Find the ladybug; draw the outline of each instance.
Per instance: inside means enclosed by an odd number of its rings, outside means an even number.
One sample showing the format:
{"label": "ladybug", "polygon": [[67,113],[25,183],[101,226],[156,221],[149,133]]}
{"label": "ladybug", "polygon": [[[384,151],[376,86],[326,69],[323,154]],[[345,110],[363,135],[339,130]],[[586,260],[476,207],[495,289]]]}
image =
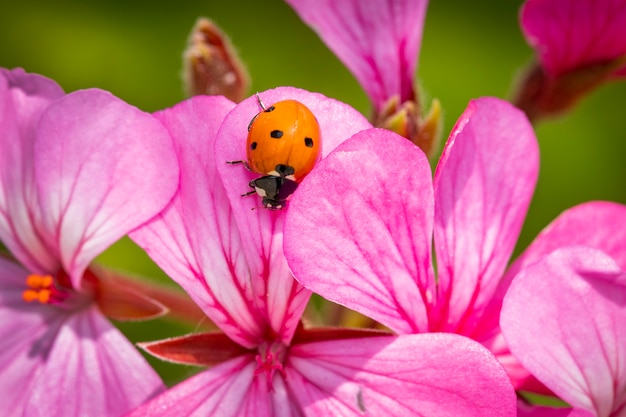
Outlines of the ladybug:
{"label": "ladybug", "polygon": [[228,161],[232,164],[244,163],[247,169],[262,176],[249,182],[249,186],[254,189],[242,196],[257,194],[262,198],[262,203],[265,208],[275,210],[282,209],[301,180],[313,169],[321,153],[321,139],[319,123],[312,112],[303,104],[295,100],[283,100],[266,107],[257,93],[258,103],[262,110],[252,118],[248,126],[245,161]]}

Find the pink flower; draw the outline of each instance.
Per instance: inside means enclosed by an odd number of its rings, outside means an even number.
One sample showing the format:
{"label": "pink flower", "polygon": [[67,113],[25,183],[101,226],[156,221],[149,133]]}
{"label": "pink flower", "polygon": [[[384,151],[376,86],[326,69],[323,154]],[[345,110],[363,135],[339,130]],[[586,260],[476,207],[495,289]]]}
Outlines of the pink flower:
{"label": "pink flower", "polygon": [[[433,181],[429,164],[424,154],[414,146],[391,132],[380,130],[363,131],[347,141],[325,160],[303,182],[291,203],[285,226],[285,252],[289,265],[298,281],[311,290],[333,301],[371,317],[400,334],[432,332],[450,332],[467,336],[488,346],[507,367],[517,388],[530,376],[511,357],[501,340],[498,324],[499,307],[493,308],[494,298],[519,234],[536,182],[538,167],[538,147],[532,128],[522,113],[506,102],[491,97],[472,101],[457,123],[444,149]],[[437,273],[434,269],[431,251],[434,239]]]}
{"label": "pink flower", "polygon": [[[432,415],[445,416],[514,415],[515,398],[506,374],[486,350],[471,340],[454,335],[419,335],[397,336],[366,330],[332,329],[304,330],[298,325],[310,293],[293,279],[283,254],[283,225],[285,212],[259,209],[259,196],[242,197],[254,175],[239,166],[227,165],[225,161],[240,160],[245,154],[246,126],[259,109],[256,98],[250,98],[235,106],[224,98],[198,96],[155,115],[167,126],[177,143],[176,150],[182,170],[179,192],[167,210],[131,235],[169,275],[181,285],[223,332],[188,336],[144,345],[148,351],[166,359],[187,363],[215,366],[176,386],[134,412],[131,416],[202,415],[239,416],[364,415]],[[353,108],[320,95],[286,87],[260,93],[262,100],[268,105],[284,99],[296,99],[311,109],[321,124],[323,155],[327,155],[346,138],[370,125]],[[302,247],[309,248],[307,240],[301,240]]]}
{"label": "pink flower", "polygon": [[414,81],[428,0],[379,1],[375,0],[344,0],[340,1],[326,0],[285,0],[306,23],[314,29],[326,44],[351,71],[365,90],[374,106],[376,112],[381,112],[391,97],[397,97],[401,103],[415,100]]}
{"label": "pink flower", "polygon": [[606,64],[620,59],[613,70],[613,75],[626,76],[626,1],[622,0],[527,0],[521,11],[521,27],[528,41],[536,50],[543,68],[555,78],[568,72],[587,67]]}
{"label": "pink flower", "polygon": [[[163,208],[174,193],[177,182],[176,161],[171,156],[171,141],[167,132],[153,117],[100,90],[84,90],[65,95],[59,86],[49,79],[19,70],[0,70],[0,238],[16,260],[0,259],[0,391],[4,416],[52,416],[121,415],[164,388],[161,381],[133,346],[107,321],[102,312],[110,293],[89,264],[104,249]],[[172,166],[167,173],[160,171],[162,165]]]}
{"label": "pink flower", "polygon": [[[575,409],[568,414],[562,409],[536,408],[523,415],[549,417],[562,415],[579,416],[615,417],[624,415],[626,408],[626,293],[626,247],[623,238],[615,260],[605,252],[587,247],[577,246],[560,249],[523,269],[514,279],[504,300],[501,318],[502,330],[511,350],[524,366],[556,394]],[[614,218],[615,224],[624,224],[626,207],[621,206],[621,215]]]}

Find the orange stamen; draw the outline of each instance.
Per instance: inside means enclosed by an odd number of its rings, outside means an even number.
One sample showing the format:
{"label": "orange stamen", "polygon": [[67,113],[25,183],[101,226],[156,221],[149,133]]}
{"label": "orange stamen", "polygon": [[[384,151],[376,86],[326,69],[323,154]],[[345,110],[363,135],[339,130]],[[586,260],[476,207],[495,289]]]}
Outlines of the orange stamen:
{"label": "orange stamen", "polygon": [[22,295],[24,301],[29,302],[31,302],[38,299],[38,291],[33,290],[31,289],[27,289],[29,290],[25,290]]}
{"label": "orange stamen", "polygon": [[44,290],[40,290],[38,294],[38,301],[43,304],[47,304],[50,300],[51,295],[51,291],[46,289],[42,289]]}
{"label": "orange stamen", "polygon": [[31,274],[26,277],[26,284],[29,288],[24,291],[22,295],[23,300],[26,302],[38,301],[43,304],[47,304],[55,301],[55,294],[57,299],[62,294],[54,285],[54,280],[52,276],[48,275]]}
{"label": "orange stamen", "polygon": [[53,284],[53,278],[49,275],[44,275],[32,274],[26,277],[26,283],[30,288],[37,289],[50,288]]}

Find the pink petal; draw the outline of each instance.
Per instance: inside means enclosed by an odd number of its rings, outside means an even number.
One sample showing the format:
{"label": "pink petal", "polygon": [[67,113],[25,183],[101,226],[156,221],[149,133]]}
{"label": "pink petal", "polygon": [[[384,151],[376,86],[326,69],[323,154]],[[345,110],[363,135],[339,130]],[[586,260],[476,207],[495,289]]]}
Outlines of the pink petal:
{"label": "pink petal", "polygon": [[397,332],[406,333],[428,330],[426,307],[433,295],[428,289],[434,282],[431,260],[431,243],[433,211],[433,195],[430,166],[424,154],[410,142],[390,131],[379,129],[371,129],[359,133],[341,145],[304,180],[290,205],[285,228],[285,253],[296,278],[306,287],[328,299],[360,312],[384,324]]}
{"label": "pink petal", "polygon": [[247,347],[256,346],[266,329],[267,322],[256,309],[250,283],[251,279],[250,270],[241,247],[241,238],[234,219],[234,215],[216,168],[220,160],[215,158],[213,150],[215,135],[225,116],[235,105],[229,101],[219,96],[210,97],[198,96],[162,111],[155,115],[168,129],[174,141],[181,168],[180,189],[167,209],[149,223],[133,232],[131,236],[171,277],[180,284],[215,323],[235,341]]}
{"label": "pink petal", "polygon": [[0,391],[2,398],[3,415],[9,417],[22,416],[29,397],[29,393],[33,379],[44,362],[47,353],[53,340],[49,335],[54,333],[62,322],[64,317],[55,307],[27,303],[22,300],[22,293],[25,288],[25,278],[28,273],[18,265],[0,258],[0,367],[2,371],[0,381]]}
{"label": "pink petal", "polygon": [[168,166],[177,166],[170,138],[166,131],[156,119],[106,92],[96,89],[79,91],[67,95],[50,106],[40,120],[35,145],[35,174],[41,207],[45,207],[45,223],[50,245],[55,247],[65,269],[70,275],[74,286],[79,287],[81,277],[87,265],[108,246],[159,212],[170,201],[178,182],[177,169],[162,169]]}
{"label": "pink petal", "polygon": [[500,283],[486,315],[492,317],[492,322],[496,322],[500,312],[502,300],[512,281],[519,271],[536,262],[544,256],[562,247],[573,245],[582,245],[599,249],[611,256],[620,266],[621,270],[626,270],[626,229],[613,226],[617,224],[626,224],[626,206],[616,203],[599,201],[580,204],[565,211],[543,230],[515,262],[509,267],[504,278]]}
{"label": "pink petal", "polygon": [[510,351],[499,328],[500,306],[498,310],[494,311],[487,310],[485,314],[486,318],[482,324],[484,331],[476,340],[488,349],[498,360],[502,365],[507,373],[516,391],[522,390],[549,396],[554,394],[526,370],[517,359]]}
{"label": "pink petal", "polygon": [[328,0],[287,0],[305,22],[313,28],[326,44],[351,71],[365,90],[377,110],[381,110],[388,99],[397,96],[402,102],[415,99],[413,86],[427,5],[427,0],[407,0],[393,1],[349,0],[338,1]]}
{"label": "pink petal", "polygon": [[292,346],[286,368],[286,380],[297,401],[302,404],[307,415],[324,416],[338,415],[347,416],[463,416],[516,416],[516,399],[508,378],[494,357],[477,343],[460,336],[449,334],[420,334],[415,335],[378,337],[363,339],[319,342]]}
{"label": "pink petal", "polygon": [[54,259],[46,245],[40,238],[41,214],[37,200],[35,182],[33,176],[33,149],[37,124],[40,116],[50,104],[64,95],[63,91],[54,81],[39,75],[25,73],[22,69],[8,70],[0,69],[0,160],[0,239],[17,259],[30,270],[39,272],[55,270],[59,264],[59,260]]}
{"label": "pink petal", "polygon": [[550,74],[557,76],[569,71],[583,67],[608,62],[626,55],[626,1],[622,0],[527,0],[521,11],[521,25],[528,42],[535,48],[544,67]]}
{"label": "pink petal", "polygon": [[596,201],[584,203],[566,210],[541,232],[531,244],[507,271],[507,277],[509,281],[522,269],[555,250],[565,246],[582,245],[599,249],[611,256],[620,266],[621,270],[626,270],[626,228],[614,226],[617,225],[626,224],[626,206],[611,202]]}
{"label": "pink petal", "polygon": [[[215,145],[215,156],[218,171],[221,177],[232,206],[233,216],[241,234],[241,244],[251,276],[251,288],[246,290],[252,291],[255,306],[259,314],[259,318],[269,323],[273,332],[286,342],[291,338],[309,297],[310,293],[293,280],[283,254],[283,238],[282,234],[285,211],[290,210],[272,211],[259,208],[260,199],[255,195],[242,198],[240,195],[250,190],[248,183],[259,176],[246,170],[242,165],[230,165],[225,162],[245,159],[247,128],[251,119],[261,110],[256,97],[251,97],[239,104],[227,115],[217,135]],[[366,119],[350,106],[315,93],[288,87],[283,87],[260,93],[260,97],[266,106],[287,99],[295,99],[306,105],[316,116],[319,122],[322,134],[322,154],[326,155],[339,144],[356,132],[371,126]]]}
{"label": "pink petal", "polygon": [[519,273],[512,284],[504,300],[501,318],[502,330],[512,352],[526,368],[564,400],[575,407],[590,411],[599,416],[607,416],[626,405],[626,332],[623,327],[626,322],[626,276],[612,258],[592,248],[574,247],[556,251]]}
{"label": "pink petal", "polygon": [[524,114],[505,101],[493,98],[482,98],[472,101],[457,123],[445,147],[435,174],[435,247],[437,255],[438,278],[439,330],[471,335],[479,323],[484,308],[491,298],[507,264],[516,242],[536,183],[538,171],[538,146],[532,127]]}
{"label": "pink petal", "polygon": [[30,272],[26,270],[20,265],[5,258],[0,256],[0,304],[4,305],[19,306],[28,306],[29,304],[24,302],[22,298],[23,291],[27,289],[26,279]]}
{"label": "pink petal", "polygon": [[231,360],[199,374],[179,384],[131,413],[126,417],[214,416],[227,417],[244,416],[255,417],[267,417],[283,415],[290,415],[287,401],[281,405],[274,414],[272,410],[271,395],[259,382],[259,378],[255,377],[256,364],[252,355],[244,355]]}
{"label": "pink petal", "polygon": [[67,317],[56,333],[54,344],[49,352],[45,362],[38,371],[30,389],[25,415],[32,416],[62,417],[99,415],[118,416],[132,409],[164,389],[160,379],[135,348],[95,308],[88,308],[82,312]]}

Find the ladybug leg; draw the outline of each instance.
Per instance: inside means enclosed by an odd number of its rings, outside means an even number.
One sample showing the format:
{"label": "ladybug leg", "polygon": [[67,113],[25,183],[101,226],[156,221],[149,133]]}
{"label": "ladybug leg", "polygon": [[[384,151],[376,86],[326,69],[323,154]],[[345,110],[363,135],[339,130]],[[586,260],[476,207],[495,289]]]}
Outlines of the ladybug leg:
{"label": "ladybug leg", "polygon": [[266,109],[266,107],[262,101],[258,92],[255,93],[255,94],[259,105],[264,112]]}
{"label": "ladybug leg", "polygon": [[233,161],[224,161],[228,164],[234,165],[239,164],[243,164],[245,168],[249,171],[252,171],[247,161],[243,160],[235,160]]}

